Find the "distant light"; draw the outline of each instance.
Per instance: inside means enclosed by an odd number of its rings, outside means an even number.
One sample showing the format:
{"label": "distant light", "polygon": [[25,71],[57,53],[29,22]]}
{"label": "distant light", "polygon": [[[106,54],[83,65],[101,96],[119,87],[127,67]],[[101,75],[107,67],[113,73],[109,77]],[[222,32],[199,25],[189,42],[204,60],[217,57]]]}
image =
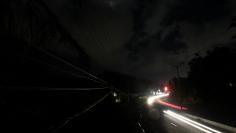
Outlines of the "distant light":
{"label": "distant light", "polygon": [[117,103],[120,103],[121,102],[120,98],[119,98],[115,99],[116,104]]}
{"label": "distant light", "polygon": [[152,91],[152,95],[155,95],[155,91]]}
{"label": "distant light", "polygon": [[150,98],[148,98],[147,103],[148,105],[152,105],[153,104],[153,100]]}
{"label": "distant light", "polygon": [[166,85],[164,88],[165,93],[167,90],[168,92],[168,87]]}
{"label": "distant light", "polygon": [[173,112],[169,110],[165,111],[162,111],[165,113],[183,122],[196,128],[206,133],[213,133],[211,132],[218,133],[223,133],[221,132],[216,130],[204,125],[192,120],[190,120],[190,119],[183,116],[179,114]]}
{"label": "distant light", "polygon": [[117,93],[115,92],[113,92],[113,96],[116,97],[117,97]]}

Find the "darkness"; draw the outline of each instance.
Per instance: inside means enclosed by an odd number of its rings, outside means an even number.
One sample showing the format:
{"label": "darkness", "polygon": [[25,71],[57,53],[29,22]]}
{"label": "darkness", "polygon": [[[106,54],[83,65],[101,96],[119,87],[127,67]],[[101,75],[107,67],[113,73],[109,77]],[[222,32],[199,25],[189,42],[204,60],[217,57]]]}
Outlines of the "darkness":
{"label": "darkness", "polygon": [[[193,128],[184,122],[178,121],[165,114],[165,110],[171,110],[186,116],[190,114],[197,117],[192,119],[223,132],[234,132],[236,125],[235,93],[236,85],[236,44],[235,40],[236,32],[235,1],[231,0],[105,0],[92,0],[82,1],[78,0],[1,0],[0,5],[0,87],[0,97],[2,132],[11,133],[11,132],[40,133],[101,132],[164,133],[201,132],[197,128]],[[187,108],[187,110],[179,110],[157,102],[151,106],[146,103],[152,91],[163,90],[167,85],[169,96],[164,101]],[[203,118],[214,122],[206,122]],[[211,124],[215,122],[220,124]]]}

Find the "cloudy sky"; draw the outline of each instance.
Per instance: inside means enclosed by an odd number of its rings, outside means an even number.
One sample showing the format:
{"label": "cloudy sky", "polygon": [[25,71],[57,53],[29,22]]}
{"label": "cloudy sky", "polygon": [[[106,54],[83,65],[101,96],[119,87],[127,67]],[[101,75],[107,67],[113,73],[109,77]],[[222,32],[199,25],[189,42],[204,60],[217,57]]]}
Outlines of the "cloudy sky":
{"label": "cloudy sky", "polygon": [[195,56],[193,54],[199,52],[202,56],[208,50],[218,46],[228,45],[234,32],[232,29],[228,29],[232,19],[236,12],[236,2],[233,0],[88,0],[82,2],[77,0],[45,0],[52,11],[57,15],[61,22],[84,49],[94,62],[107,69],[143,78],[161,81],[166,80],[176,75],[176,66],[182,65],[181,74],[183,77],[188,70],[186,63]]}

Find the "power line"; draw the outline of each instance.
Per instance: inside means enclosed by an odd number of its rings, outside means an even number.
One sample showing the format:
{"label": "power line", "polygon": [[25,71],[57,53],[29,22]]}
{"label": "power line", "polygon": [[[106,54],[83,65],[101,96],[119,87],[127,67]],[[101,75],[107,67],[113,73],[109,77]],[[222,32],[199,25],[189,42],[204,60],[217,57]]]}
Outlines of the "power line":
{"label": "power line", "polygon": [[[49,15],[57,22],[56,25],[58,28],[60,33],[64,35],[65,37],[69,38],[71,44],[72,43],[76,48],[76,49],[83,53],[79,47],[78,48],[76,40],[68,33],[68,32],[62,25],[57,17],[49,8],[45,2],[41,0],[37,0],[38,4],[39,4],[44,7],[44,8]],[[107,84],[107,82],[101,79],[99,79],[99,78],[84,70],[80,68],[75,66],[69,62],[65,60],[58,56],[54,55],[51,53],[39,48],[38,46],[37,49],[38,49],[49,55],[54,58],[75,69],[81,72],[90,76],[91,77],[104,83]],[[31,45],[35,47],[37,46]]]}
{"label": "power line", "polygon": [[82,50],[78,44],[78,43],[66,29],[55,14],[53,12],[44,1],[45,0],[36,0],[37,3],[43,7],[48,14],[52,19],[50,20],[54,20],[55,23],[53,24],[56,25],[60,33],[61,34],[65,37],[69,39],[70,44],[71,44],[75,47],[78,52],[84,56],[88,56],[86,55],[85,54],[83,50]]}
{"label": "power line", "polygon": [[37,62],[45,65],[50,67],[54,69],[56,69],[64,73],[74,76],[74,77],[87,79],[98,83],[104,84],[104,83],[93,79],[85,76],[82,76],[78,74],[71,72],[67,70],[63,70],[63,69],[58,67],[55,65],[53,65],[49,63],[44,62],[34,58],[28,58],[30,59]]}
{"label": "power line", "polygon": [[49,56],[67,65],[74,69],[87,75],[95,79],[101,81],[99,82],[104,82],[102,83],[107,84],[107,82],[101,79],[86,71],[74,65],[60,57],[53,54],[39,47],[32,45],[33,47]]}
{"label": "power line", "polygon": [[84,114],[90,110],[105,99],[107,97],[111,94],[111,91],[109,92],[101,98],[86,108],[80,112],[74,114],[73,116],[69,117],[68,117],[60,123],[59,124],[58,126],[54,126],[50,129],[52,129],[52,131],[48,133],[54,133],[56,132],[65,126],[71,121],[76,118]]}
{"label": "power line", "polygon": [[108,87],[102,87],[86,88],[61,88],[45,87],[29,87],[21,86],[23,87],[15,86],[1,86],[0,88],[3,89],[9,90],[10,88],[10,91],[14,90],[14,91],[18,90],[23,91],[89,91],[98,90],[102,90],[111,89]]}

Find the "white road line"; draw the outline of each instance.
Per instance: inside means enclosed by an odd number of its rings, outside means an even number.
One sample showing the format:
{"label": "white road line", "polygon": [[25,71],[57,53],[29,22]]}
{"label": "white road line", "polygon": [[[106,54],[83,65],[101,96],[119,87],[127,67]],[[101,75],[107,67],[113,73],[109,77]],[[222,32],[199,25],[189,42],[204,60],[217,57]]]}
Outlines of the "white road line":
{"label": "white road line", "polygon": [[138,125],[141,127],[142,127],[140,123],[138,121]]}
{"label": "white road line", "polygon": [[146,130],[142,129],[142,132],[145,133],[145,131]]}
{"label": "white road line", "polygon": [[177,127],[177,125],[173,123],[169,123],[172,125],[176,127]]}

